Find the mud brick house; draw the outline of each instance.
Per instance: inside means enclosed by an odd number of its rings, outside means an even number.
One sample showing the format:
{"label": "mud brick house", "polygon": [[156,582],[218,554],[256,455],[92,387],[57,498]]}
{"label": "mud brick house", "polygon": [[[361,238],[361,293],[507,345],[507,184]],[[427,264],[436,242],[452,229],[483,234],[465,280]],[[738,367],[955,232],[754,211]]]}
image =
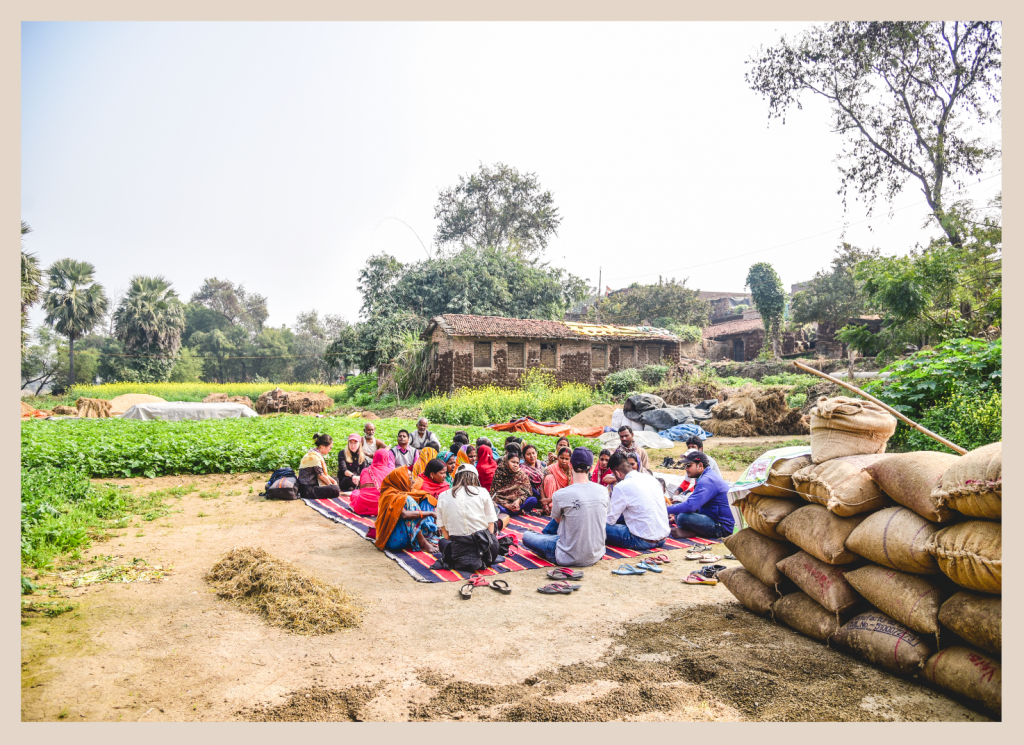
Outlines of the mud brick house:
{"label": "mud brick house", "polygon": [[755,360],[764,343],[765,337],[762,318],[756,312],[744,313],[744,317],[712,324],[703,330],[703,335],[706,358],[712,361],[727,359],[739,362]]}
{"label": "mud brick house", "polygon": [[512,387],[527,369],[536,368],[551,372],[559,382],[600,383],[607,374],[623,369],[654,364],[672,365],[680,360],[683,344],[678,337],[663,329],[468,315],[447,314],[433,317],[421,337],[432,345],[431,389],[449,392],[461,387],[474,387],[490,384]]}

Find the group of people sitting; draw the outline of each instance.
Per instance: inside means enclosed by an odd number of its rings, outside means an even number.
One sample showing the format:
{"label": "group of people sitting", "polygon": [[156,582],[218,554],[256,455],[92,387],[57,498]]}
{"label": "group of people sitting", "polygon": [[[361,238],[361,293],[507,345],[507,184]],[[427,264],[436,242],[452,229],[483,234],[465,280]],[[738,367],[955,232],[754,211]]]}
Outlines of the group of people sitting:
{"label": "group of people sitting", "polygon": [[298,479],[305,498],[326,499],[349,491],[352,512],[375,519],[373,538],[378,549],[423,551],[440,554],[439,565],[475,570],[500,561],[499,535],[514,517],[526,514],[551,518],[542,532],[523,532],[522,543],[526,548],[562,566],[590,566],[602,558],[606,545],[638,550],[660,548],[670,536],[721,538],[733,532],[734,522],[727,495],[729,486],[695,437],[683,458],[688,480],[670,495],[663,482],[653,475],[646,451],[635,442],[629,425],[619,428],[620,445],[614,451],[602,450],[596,461],[590,448],[570,448],[568,438],[561,438],[542,463],[537,446],[509,435],[497,460],[492,442],[484,436],[471,443],[467,432],[457,431],[449,448],[440,454],[440,441],[422,417],[413,433],[401,429],[392,448],[376,437],[374,422],[365,423],[363,437],[353,433],[338,457],[337,479],[328,474],[326,459],[334,443],[329,435],[319,434],[300,464]]}

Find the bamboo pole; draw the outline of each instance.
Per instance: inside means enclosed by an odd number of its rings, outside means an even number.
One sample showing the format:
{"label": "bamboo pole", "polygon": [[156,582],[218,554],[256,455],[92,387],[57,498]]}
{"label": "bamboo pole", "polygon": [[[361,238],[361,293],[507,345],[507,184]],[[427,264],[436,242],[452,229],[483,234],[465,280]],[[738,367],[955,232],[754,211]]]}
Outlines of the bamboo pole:
{"label": "bamboo pole", "polygon": [[842,381],[826,373],[794,360],[794,365],[798,368],[828,380],[882,407],[898,419],[914,429],[933,439],[961,455],[965,455],[968,451],[911,420],[888,405],[853,385]]}

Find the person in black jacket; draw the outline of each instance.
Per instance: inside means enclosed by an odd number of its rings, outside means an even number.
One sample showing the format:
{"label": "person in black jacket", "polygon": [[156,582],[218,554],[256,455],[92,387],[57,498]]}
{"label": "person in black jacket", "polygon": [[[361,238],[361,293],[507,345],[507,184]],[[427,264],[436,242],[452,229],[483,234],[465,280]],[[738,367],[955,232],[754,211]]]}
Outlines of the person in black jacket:
{"label": "person in black jacket", "polygon": [[370,461],[365,455],[362,448],[362,438],[354,433],[349,436],[347,446],[338,454],[338,475],[337,480],[341,492],[351,492],[358,488],[361,471],[370,465]]}
{"label": "person in black jacket", "polygon": [[452,489],[440,494],[434,516],[435,522],[443,536],[438,542],[443,564],[452,569],[468,571],[477,571],[497,562],[500,552],[495,534],[505,527],[510,519],[507,515],[499,516],[487,490],[480,485],[475,467],[469,464],[462,464],[456,472]]}

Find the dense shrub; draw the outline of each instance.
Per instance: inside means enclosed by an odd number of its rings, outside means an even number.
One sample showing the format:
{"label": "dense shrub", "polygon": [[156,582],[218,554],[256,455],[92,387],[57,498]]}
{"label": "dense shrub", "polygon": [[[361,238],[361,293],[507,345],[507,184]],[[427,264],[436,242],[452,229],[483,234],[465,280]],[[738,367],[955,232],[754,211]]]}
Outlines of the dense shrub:
{"label": "dense shrub", "polygon": [[375,373],[366,373],[351,377],[347,380],[344,393],[336,400],[338,403],[361,407],[368,406],[374,399],[378,386],[378,379]]}
{"label": "dense shrub", "polygon": [[603,383],[604,390],[610,394],[616,396],[620,396],[626,393],[639,389],[643,386],[644,381],[640,371],[634,368],[631,368],[612,373],[606,376]]}
{"label": "dense shrub", "polygon": [[[997,440],[1001,432],[1001,410],[994,402],[1001,400],[1001,340],[990,342],[979,339],[955,339],[891,364],[882,371],[892,373],[888,379],[869,381],[863,388],[906,416],[963,447],[969,447],[958,438],[987,445],[979,440],[995,436]],[[919,435],[901,422],[890,442],[893,450],[918,449]],[[957,417],[974,423],[969,427],[957,425]],[[971,407],[959,412],[957,406]],[[984,422],[973,417],[985,417]],[[927,425],[930,420],[935,426]]]}
{"label": "dense shrub", "polygon": [[[930,430],[940,434],[961,447],[970,450],[1001,440],[1001,392],[992,390],[986,393],[978,392],[955,391],[924,412],[919,423]],[[948,452],[947,448],[933,439],[909,427],[899,446],[906,451],[933,450]]]}
{"label": "dense shrub", "polygon": [[669,370],[669,367],[664,365],[646,365],[640,372],[641,379],[648,385],[655,386],[661,384]]}
{"label": "dense shrub", "polygon": [[492,386],[461,389],[451,394],[437,395],[425,401],[422,406],[422,414],[432,421],[449,424],[470,424],[480,426],[508,421],[525,416],[542,421],[565,421],[600,400],[588,386],[576,383],[569,383],[555,388],[534,384],[531,388],[509,389]]}

